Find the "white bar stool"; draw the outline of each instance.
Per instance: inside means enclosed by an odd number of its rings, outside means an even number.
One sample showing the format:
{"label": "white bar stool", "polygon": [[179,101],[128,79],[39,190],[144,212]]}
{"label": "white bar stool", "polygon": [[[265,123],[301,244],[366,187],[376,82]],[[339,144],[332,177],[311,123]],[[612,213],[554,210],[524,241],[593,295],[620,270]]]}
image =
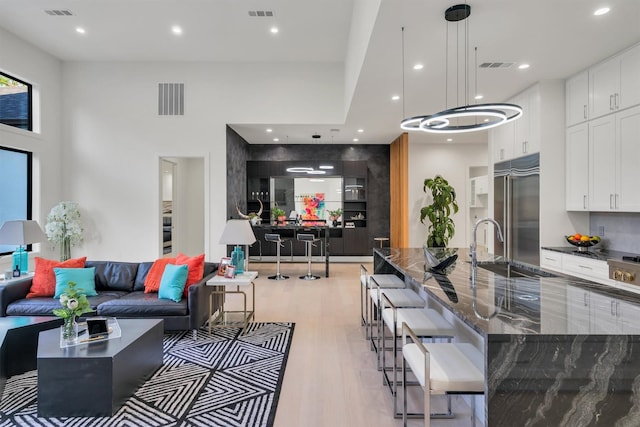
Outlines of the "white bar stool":
{"label": "white bar stool", "polygon": [[283,275],[280,272],[280,248],[284,245],[280,235],[276,233],[265,233],[264,237],[265,241],[272,242],[276,243],[277,253],[276,257],[277,265],[276,274],[268,277],[268,279],[275,280],[285,280],[289,278],[289,276]]}
{"label": "white bar stool", "polygon": [[425,308],[426,302],[417,293],[410,289],[406,288],[401,289],[395,288],[381,288],[375,278],[375,274],[370,277],[370,285],[372,288],[370,292],[372,303],[375,307],[375,312],[373,314],[374,308],[372,305],[371,324],[373,323],[373,316],[375,313],[376,324],[376,335],[374,341],[372,324],[370,330],[370,340],[372,348],[377,353],[378,363],[378,369],[381,369],[381,355],[379,351],[381,338],[381,329],[382,299],[385,294],[388,300],[385,301],[390,301],[395,307],[402,308]]}
{"label": "white bar stool", "polygon": [[320,276],[314,275],[311,272],[312,252],[312,248],[317,245],[313,244],[319,240],[316,236],[312,234],[301,233],[296,235],[299,241],[303,241],[306,245],[306,252],[308,259],[308,270],[307,274],[299,277],[300,279],[307,280],[316,280],[320,278]]}
{"label": "white bar stool", "polygon": [[[397,392],[398,380],[397,376],[399,369],[397,356],[399,351],[398,344],[398,340],[402,338],[402,328],[404,323],[413,330],[417,337],[424,339],[446,339],[449,343],[454,338],[456,330],[438,311],[431,309],[407,308],[397,308],[388,300],[387,296],[383,294],[383,302],[382,319],[383,323],[382,332],[382,371],[385,382],[389,386],[393,396],[394,404],[394,416],[398,418],[402,417],[402,413],[397,409]],[[392,349],[393,363],[392,367],[386,367],[386,343],[385,330],[388,328],[392,332],[393,345]],[[387,372],[388,368],[392,369],[393,375],[393,381],[388,377]]]}
{"label": "white bar stool", "polygon": [[[394,274],[374,274],[368,276],[366,283],[364,285],[369,297],[364,301],[366,314],[365,323],[365,335],[366,339],[370,339],[373,332],[373,306],[377,304],[378,298],[377,288],[384,289],[401,289],[406,287],[404,280]],[[372,344],[372,349],[375,349]]]}
{"label": "white bar stool", "polygon": [[[475,395],[484,393],[484,365],[482,353],[470,343],[422,343],[416,335],[407,325],[403,322],[403,357],[402,368],[403,376],[402,380],[403,390],[403,425],[407,427],[407,420],[409,415],[419,416],[420,414],[407,414],[407,366],[412,370],[424,392],[424,417],[425,427],[430,427],[430,418],[453,418],[452,412],[445,414],[430,414],[430,395],[449,395],[454,394]],[[471,396],[471,425],[475,427],[475,397]]]}

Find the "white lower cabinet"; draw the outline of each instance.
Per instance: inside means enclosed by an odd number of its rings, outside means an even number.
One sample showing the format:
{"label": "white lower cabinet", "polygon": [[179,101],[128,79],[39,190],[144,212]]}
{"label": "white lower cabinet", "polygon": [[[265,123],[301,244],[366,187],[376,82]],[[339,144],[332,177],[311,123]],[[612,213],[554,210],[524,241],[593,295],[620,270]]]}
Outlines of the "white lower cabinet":
{"label": "white lower cabinet", "polygon": [[574,286],[567,286],[567,332],[573,334],[590,333],[590,319],[591,315],[590,310],[590,291]]}
{"label": "white lower cabinet", "polygon": [[615,281],[609,279],[609,271],[607,262],[605,261],[587,258],[582,256],[577,256],[566,254],[562,254],[562,272],[566,274],[593,281],[599,283],[609,285],[615,285]]}
{"label": "white lower cabinet", "polygon": [[621,333],[626,334],[640,334],[640,306],[629,303],[595,292],[574,286],[567,286],[567,332],[578,334],[582,333],[601,334]]}
{"label": "white lower cabinet", "polygon": [[604,295],[592,292],[590,294],[591,311],[590,328],[591,333],[598,334],[607,334],[613,332],[621,332],[622,328],[622,322],[621,303],[615,299],[610,298]]}
{"label": "white lower cabinet", "polygon": [[554,251],[546,250],[542,249],[540,256],[540,264],[541,268],[548,270],[559,272],[563,273],[562,260],[562,253]]}

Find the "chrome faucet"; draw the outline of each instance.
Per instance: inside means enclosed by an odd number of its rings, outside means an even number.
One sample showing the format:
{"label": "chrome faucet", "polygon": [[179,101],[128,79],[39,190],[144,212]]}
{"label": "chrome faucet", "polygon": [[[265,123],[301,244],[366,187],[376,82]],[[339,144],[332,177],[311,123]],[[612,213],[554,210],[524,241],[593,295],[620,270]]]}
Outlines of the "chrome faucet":
{"label": "chrome faucet", "polygon": [[475,223],[472,230],[472,243],[470,247],[470,253],[473,272],[474,274],[477,267],[477,256],[476,252],[477,246],[477,229],[480,224],[484,222],[489,222],[494,224],[496,228],[497,237],[498,241],[502,242],[504,241],[500,226],[497,221],[491,218],[485,218],[477,220]]}

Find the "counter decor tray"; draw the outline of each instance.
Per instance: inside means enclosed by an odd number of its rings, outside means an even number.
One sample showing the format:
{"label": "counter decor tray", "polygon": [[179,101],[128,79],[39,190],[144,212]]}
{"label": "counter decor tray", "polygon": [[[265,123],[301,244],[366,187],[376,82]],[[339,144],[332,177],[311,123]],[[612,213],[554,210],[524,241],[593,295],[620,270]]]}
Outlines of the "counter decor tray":
{"label": "counter decor tray", "polygon": [[107,319],[107,332],[89,336],[87,323],[86,321],[78,323],[78,337],[75,341],[71,342],[64,340],[63,336],[62,327],[60,329],[60,348],[72,347],[80,345],[106,341],[111,339],[120,338],[122,334],[121,329],[116,318],[108,317]]}

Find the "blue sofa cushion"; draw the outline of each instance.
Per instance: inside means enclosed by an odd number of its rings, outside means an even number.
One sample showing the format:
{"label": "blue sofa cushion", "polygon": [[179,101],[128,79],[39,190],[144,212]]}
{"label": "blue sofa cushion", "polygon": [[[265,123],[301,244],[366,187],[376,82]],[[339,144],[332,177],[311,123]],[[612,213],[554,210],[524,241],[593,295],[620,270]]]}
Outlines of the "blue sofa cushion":
{"label": "blue sofa cushion", "polygon": [[86,267],[95,267],[96,271],[95,275],[96,291],[114,290],[130,292],[133,290],[139,263],[102,261],[87,261],[85,264]]}
{"label": "blue sofa cushion", "polygon": [[179,302],[175,302],[167,299],[159,299],[157,293],[144,293],[144,291],[135,291],[116,299],[108,301],[99,305],[97,314],[101,316],[141,317],[179,316],[188,314],[188,299],[183,299]]}

